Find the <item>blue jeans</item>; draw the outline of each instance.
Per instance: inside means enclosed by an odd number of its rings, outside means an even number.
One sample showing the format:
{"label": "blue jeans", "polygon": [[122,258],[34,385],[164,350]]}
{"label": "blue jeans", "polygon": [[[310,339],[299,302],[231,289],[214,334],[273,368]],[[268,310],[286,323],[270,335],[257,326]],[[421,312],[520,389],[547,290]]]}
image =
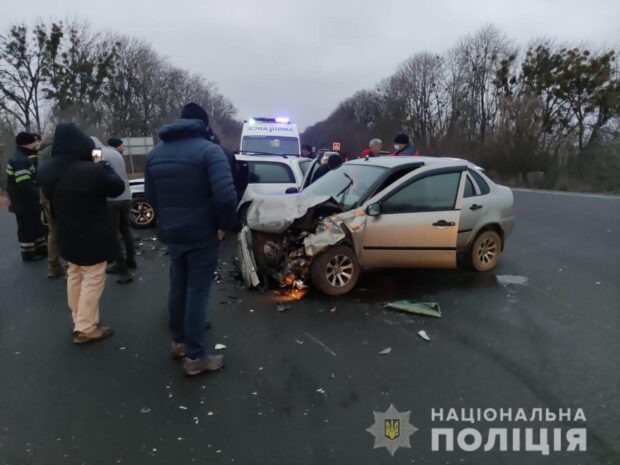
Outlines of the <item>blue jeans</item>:
{"label": "blue jeans", "polygon": [[174,246],[170,248],[171,265],[170,270],[169,317],[169,327],[171,331],[173,341],[179,343],[185,343],[185,353],[187,357],[195,359],[207,354],[207,348],[205,338],[205,328],[210,285],[213,280],[215,270],[217,266],[219,244],[216,242],[207,248],[174,251]]}

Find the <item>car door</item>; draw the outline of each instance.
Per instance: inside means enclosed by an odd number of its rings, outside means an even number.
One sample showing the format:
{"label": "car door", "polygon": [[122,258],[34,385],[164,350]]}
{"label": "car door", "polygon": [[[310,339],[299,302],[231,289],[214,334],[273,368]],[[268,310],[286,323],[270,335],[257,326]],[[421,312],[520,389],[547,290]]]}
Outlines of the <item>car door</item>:
{"label": "car door", "polygon": [[361,257],[362,264],[369,268],[394,267],[443,268],[456,268],[456,249],[460,215],[460,204],[463,187],[463,168],[438,169],[419,174],[380,195],[379,204],[380,214],[368,218],[362,242]]}
{"label": "car door", "polygon": [[[489,190],[487,185],[480,186],[476,181],[472,175],[469,169],[465,174],[465,183],[461,208],[461,212],[459,228],[458,232],[457,249],[461,250],[466,248],[477,229],[477,226],[489,205],[485,205],[485,197]],[[486,191],[482,190],[486,187]]]}
{"label": "car door", "polygon": [[295,176],[289,164],[270,161],[252,161],[248,161],[248,186],[252,188],[253,192],[263,194],[284,194],[287,189],[291,187],[297,187]]}

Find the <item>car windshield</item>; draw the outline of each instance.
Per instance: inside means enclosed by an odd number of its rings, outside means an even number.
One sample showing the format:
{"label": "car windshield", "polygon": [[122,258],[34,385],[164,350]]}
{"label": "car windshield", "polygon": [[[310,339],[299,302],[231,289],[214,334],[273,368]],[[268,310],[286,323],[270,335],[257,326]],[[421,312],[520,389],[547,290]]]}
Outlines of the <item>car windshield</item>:
{"label": "car windshield", "polygon": [[370,188],[386,169],[385,167],[355,164],[345,164],[335,170],[327,173],[305,189],[304,193],[320,196],[323,195],[330,195],[337,199],[345,209],[349,209],[355,206],[361,197],[365,195]]}
{"label": "car windshield", "polygon": [[242,142],[242,152],[282,155],[299,155],[299,142],[297,138],[293,137],[267,136],[244,136]]}

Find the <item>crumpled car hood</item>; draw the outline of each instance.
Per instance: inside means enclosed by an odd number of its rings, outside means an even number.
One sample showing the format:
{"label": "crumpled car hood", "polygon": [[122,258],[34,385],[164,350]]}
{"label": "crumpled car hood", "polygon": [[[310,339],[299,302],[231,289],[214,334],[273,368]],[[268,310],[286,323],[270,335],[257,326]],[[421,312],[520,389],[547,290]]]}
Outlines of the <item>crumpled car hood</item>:
{"label": "crumpled car hood", "polygon": [[277,196],[261,196],[254,199],[249,208],[247,214],[247,224],[251,229],[262,232],[276,234],[285,232],[292,224],[296,220],[304,216],[310,209],[331,199],[331,196],[313,196],[292,194]]}

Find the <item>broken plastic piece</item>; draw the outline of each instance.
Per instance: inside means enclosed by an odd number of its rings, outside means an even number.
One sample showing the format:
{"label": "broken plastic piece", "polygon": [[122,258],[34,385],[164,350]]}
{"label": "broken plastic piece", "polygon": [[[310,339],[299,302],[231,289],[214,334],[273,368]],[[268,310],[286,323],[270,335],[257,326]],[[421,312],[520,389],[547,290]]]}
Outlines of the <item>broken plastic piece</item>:
{"label": "broken plastic piece", "polygon": [[391,353],[391,347],[387,347],[378,353],[380,355],[386,355],[390,353]]}
{"label": "broken plastic piece", "polygon": [[226,349],[227,347],[226,345],[218,343],[219,344],[215,344],[214,348],[215,350],[219,350]]}
{"label": "broken plastic piece", "polygon": [[439,304],[434,302],[413,302],[406,300],[400,300],[402,301],[397,301],[386,304],[386,308],[417,314],[439,318],[441,318],[441,310]]}
{"label": "broken plastic piece", "polygon": [[418,333],[419,336],[426,341],[430,341],[431,340],[427,333],[423,330],[420,330]]}

